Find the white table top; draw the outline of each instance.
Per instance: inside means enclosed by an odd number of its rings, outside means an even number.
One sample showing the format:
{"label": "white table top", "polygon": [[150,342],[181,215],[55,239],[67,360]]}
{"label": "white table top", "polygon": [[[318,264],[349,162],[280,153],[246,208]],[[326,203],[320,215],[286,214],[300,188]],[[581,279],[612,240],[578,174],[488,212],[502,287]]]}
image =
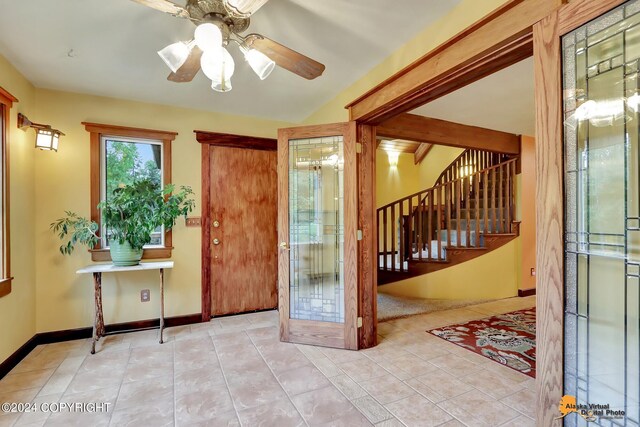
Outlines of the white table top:
{"label": "white table top", "polygon": [[167,261],[163,262],[145,262],[135,266],[121,267],[110,264],[93,264],[76,271],[77,274],[94,273],[115,272],[138,271],[150,270],[169,269],[173,268],[175,262],[171,261]]}

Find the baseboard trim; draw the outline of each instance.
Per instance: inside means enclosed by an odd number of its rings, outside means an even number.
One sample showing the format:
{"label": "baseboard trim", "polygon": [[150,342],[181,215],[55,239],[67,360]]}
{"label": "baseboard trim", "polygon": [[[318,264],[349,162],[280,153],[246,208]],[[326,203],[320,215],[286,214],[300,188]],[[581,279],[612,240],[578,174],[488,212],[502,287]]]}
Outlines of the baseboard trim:
{"label": "baseboard trim", "polygon": [[529,296],[536,295],[536,288],[532,288],[530,289],[519,289],[518,292],[518,296],[521,297],[525,297]]}
{"label": "baseboard trim", "polygon": [[37,333],[4,361],[0,365],[0,380],[6,375],[16,366],[38,345],[37,340]]}
{"label": "baseboard trim", "polygon": [[[16,366],[34,349],[39,345],[89,338],[92,336],[92,327],[37,333],[4,361],[0,365],[0,380],[5,376]],[[106,334],[126,333],[157,328],[159,328],[159,318],[139,321],[128,322],[106,325],[105,324]],[[171,327],[188,325],[202,322],[202,317],[201,313],[171,317],[165,318],[165,327]]]}

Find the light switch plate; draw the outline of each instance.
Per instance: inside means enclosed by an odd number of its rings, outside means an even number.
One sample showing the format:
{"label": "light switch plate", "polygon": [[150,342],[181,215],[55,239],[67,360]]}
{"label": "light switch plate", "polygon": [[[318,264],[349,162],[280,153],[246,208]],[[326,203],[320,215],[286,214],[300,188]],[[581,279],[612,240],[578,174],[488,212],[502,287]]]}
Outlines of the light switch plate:
{"label": "light switch plate", "polygon": [[150,300],[150,290],[148,289],[143,289],[140,294],[140,298],[141,302],[149,302]]}

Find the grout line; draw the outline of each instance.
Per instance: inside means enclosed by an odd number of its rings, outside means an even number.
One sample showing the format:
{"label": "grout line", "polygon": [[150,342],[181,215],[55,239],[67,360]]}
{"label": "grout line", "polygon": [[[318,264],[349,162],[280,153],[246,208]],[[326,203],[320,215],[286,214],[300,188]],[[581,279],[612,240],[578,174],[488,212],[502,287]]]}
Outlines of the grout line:
{"label": "grout line", "polygon": [[[288,398],[290,403],[299,415],[301,419],[302,419],[306,426],[309,426],[308,421],[304,417],[292,400],[291,396],[289,394],[282,384],[273,370],[269,365],[264,357],[262,353],[257,347],[254,341],[251,336],[247,334],[252,344],[269,370],[270,370],[273,376],[278,383],[285,394]],[[297,351],[299,351],[315,368],[315,364],[301,351],[293,344],[292,344]],[[329,381],[332,385],[331,381]],[[321,371],[322,376],[323,375]]]}
{"label": "grout line", "polygon": [[[229,397],[231,400],[238,421],[242,426],[242,422],[239,415],[238,409],[232,394],[231,394],[228,381],[227,376],[223,367],[222,361],[218,353],[216,344],[212,336],[211,338],[214,348],[214,352],[220,366],[220,370],[222,374]],[[248,336],[245,331],[243,333]]]}

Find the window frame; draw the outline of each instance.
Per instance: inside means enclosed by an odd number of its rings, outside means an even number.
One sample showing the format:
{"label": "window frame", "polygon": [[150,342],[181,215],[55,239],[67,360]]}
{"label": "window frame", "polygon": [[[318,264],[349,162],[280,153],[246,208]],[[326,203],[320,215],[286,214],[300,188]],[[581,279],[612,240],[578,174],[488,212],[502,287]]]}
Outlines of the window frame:
{"label": "window frame", "polygon": [[[86,122],[82,122],[86,131],[90,133],[90,156],[91,220],[96,222],[99,226],[99,230],[102,230],[101,214],[97,206],[101,200],[103,171],[104,167],[102,159],[102,138],[148,140],[154,142],[160,142],[162,146],[162,181],[164,186],[172,180],[171,167],[171,144],[179,133],[164,131],[120,126]],[[164,246],[155,246],[143,249],[143,259],[157,259],[170,258],[172,254],[172,233],[170,229],[164,233]],[[108,248],[103,247],[102,237],[95,247],[90,251],[93,261],[111,261],[110,253]]]}
{"label": "window frame", "polygon": [[0,241],[0,260],[2,267],[0,282],[0,297],[10,294],[12,290],[12,284],[10,247],[10,178],[9,139],[10,111],[14,102],[19,102],[16,98],[0,86],[0,113],[3,117],[0,121],[0,156],[1,154],[0,189],[1,206],[0,219],[1,234]]}

